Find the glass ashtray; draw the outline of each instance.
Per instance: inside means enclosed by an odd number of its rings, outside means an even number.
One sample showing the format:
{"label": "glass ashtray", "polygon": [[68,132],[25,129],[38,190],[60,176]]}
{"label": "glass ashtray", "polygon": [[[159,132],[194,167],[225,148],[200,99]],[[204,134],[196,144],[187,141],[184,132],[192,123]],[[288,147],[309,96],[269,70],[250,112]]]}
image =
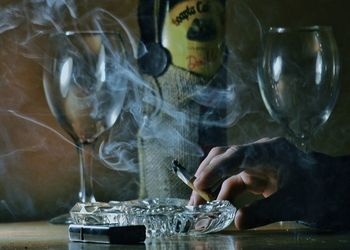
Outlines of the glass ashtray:
{"label": "glass ashtray", "polygon": [[177,235],[194,235],[220,231],[224,229],[232,223],[236,210],[234,206],[227,201],[212,201],[202,205],[194,206],[187,206],[188,201],[182,199],[170,198],[158,199],[150,199],[126,201],[112,201],[108,203],[78,203],[71,209],[70,214],[74,223],[85,225],[109,225],[118,226],[145,225],[147,229],[146,233],[147,237],[153,237]]}

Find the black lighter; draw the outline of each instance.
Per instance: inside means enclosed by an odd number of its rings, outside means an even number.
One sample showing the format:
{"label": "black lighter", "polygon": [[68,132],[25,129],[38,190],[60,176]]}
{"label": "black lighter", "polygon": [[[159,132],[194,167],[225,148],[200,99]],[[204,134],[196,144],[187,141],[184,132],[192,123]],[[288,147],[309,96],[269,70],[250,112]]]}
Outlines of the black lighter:
{"label": "black lighter", "polygon": [[146,238],[146,227],[142,225],[130,226],[115,226],[93,225],[84,225],[71,224],[69,227],[69,238],[71,241],[89,243],[121,244],[132,244],[143,243]]}

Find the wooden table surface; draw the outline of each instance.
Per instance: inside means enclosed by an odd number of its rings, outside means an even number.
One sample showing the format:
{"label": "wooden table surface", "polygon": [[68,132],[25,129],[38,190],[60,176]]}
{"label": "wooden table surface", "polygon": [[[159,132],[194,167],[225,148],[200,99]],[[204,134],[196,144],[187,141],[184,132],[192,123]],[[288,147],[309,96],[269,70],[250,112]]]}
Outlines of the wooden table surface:
{"label": "wooden table surface", "polygon": [[185,236],[150,240],[144,244],[134,245],[114,245],[70,242],[68,238],[67,226],[63,225],[52,225],[46,222],[27,222],[21,223],[0,224],[0,249],[67,249],[71,250],[110,249],[181,249],[193,249],[197,250],[216,249],[224,250],[228,249],[232,250],[245,249],[278,249],[282,250],[295,249],[350,249],[350,232],[344,233],[328,233],[315,231],[291,222],[278,223],[268,226],[253,230],[245,231],[238,231],[231,229],[221,233],[195,237]]}

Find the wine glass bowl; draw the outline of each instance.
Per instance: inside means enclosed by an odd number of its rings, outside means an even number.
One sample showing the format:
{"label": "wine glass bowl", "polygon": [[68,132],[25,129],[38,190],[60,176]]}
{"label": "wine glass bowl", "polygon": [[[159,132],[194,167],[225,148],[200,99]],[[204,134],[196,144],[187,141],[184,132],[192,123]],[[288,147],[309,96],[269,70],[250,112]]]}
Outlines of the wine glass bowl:
{"label": "wine glass bowl", "polygon": [[125,75],[126,54],[123,40],[118,32],[90,31],[67,31],[69,32],[51,34],[49,41],[50,49],[45,65],[43,81],[46,98],[51,111],[61,126],[71,137],[78,151],[80,159],[80,165],[81,183],[79,195],[79,201],[84,203],[95,202],[92,185],[91,166],[93,157],[94,143],[101,134],[113,126],[121,112],[127,89],[127,81]]}
{"label": "wine glass bowl", "polygon": [[259,60],[258,73],[258,79],[260,91],[265,105],[271,116],[283,126],[296,145],[302,149],[307,150],[306,144],[309,140],[328,119],[335,105],[339,90],[340,85],[338,80],[339,72],[339,58],[336,43],[332,33],[332,28],[325,26],[312,26],[310,27],[282,28],[270,28],[266,33],[264,37],[262,54]]}
{"label": "wine glass bowl", "polygon": [[[123,57],[124,51],[120,38],[117,33],[104,33],[103,32],[67,32],[63,34],[54,34],[51,40],[55,40],[53,47],[54,52],[49,68],[52,72],[45,71],[44,80],[44,87],[47,100],[51,110],[61,125],[68,132],[75,142],[82,144],[92,142],[103,132],[114,124],[121,110],[123,101],[125,96],[125,81],[120,73],[124,58]],[[107,46],[103,43],[109,42]]]}

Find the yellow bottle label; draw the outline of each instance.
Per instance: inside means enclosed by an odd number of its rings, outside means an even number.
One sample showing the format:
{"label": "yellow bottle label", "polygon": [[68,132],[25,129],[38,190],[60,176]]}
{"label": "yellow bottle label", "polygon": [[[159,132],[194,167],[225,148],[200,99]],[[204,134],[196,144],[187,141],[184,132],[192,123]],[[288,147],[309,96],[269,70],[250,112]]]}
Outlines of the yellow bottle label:
{"label": "yellow bottle label", "polygon": [[210,77],[214,75],[220,67],[223,61],[224,39],[224,5],[218,0],[184,0],[169,10],[168,7],[162,32],[162,45],[169,50],[172,58],[172,63],[177,66],[192,72],[197,73],[206,77]]}

